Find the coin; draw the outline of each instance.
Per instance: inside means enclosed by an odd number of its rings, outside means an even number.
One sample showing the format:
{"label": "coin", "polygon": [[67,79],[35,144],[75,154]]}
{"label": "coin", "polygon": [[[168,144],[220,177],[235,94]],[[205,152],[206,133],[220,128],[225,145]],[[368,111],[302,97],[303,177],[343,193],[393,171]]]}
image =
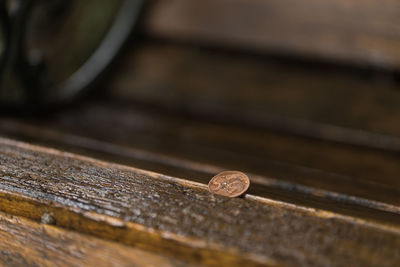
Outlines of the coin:
{"label": "coin", "polygon": [[211,179],[208,185],[210,192],[220,195],[230,197],[236,197],[242,195],[249,187],[250,181],[247,175],[241,172],[237,171],[225,171],[218,174]]}

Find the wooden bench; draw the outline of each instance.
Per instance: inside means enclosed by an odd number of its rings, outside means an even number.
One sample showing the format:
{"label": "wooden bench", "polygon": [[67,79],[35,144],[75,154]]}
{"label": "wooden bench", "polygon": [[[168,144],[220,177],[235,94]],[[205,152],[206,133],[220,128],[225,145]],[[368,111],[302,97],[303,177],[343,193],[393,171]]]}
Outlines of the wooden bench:
{"label": "wooden bench", "polygon": [[[398,74],[400,58],[400,5],[394,0],[336,1],[217,0],[211,1],[156,0],[149,3],[135,36],[95,93],[75,104],[52,113],[16,116],[3,114],[0,119],[0,266],[198,266],[397,266],[400,262],[400,160],[400,95]],[[206,185],[213,175],[224,170],[241,170],[250,176],[251,186],[244,196],[232,199],[211,194]]]}

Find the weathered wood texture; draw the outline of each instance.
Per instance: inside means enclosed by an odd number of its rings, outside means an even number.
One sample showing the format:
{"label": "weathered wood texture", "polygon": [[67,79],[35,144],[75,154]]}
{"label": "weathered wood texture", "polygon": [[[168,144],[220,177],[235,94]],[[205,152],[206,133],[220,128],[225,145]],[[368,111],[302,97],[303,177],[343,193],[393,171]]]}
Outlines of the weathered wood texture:
{"label": "weathered wood texture", "polygon": [[181,261],[127,246],[71,231],[66,230],[52,226],[42,224],[20,217],[12,216],[8,214],[0,213],[0,265],[5,267],[36,266],[142,266],[190,266],[190,263]]}
{"label": "weathered wood texture", "polygon": [[1,164],[0,187],[0,209],[5,212],[28,217],[39,221],[44,212],[53,214],[56,226],[64,227],[143,248],[167,252],[186,259],[207,264],[255,264],[373,266],[395,266],[400,260],[400,229],[398,225],[383,224],[372,220],[359,219],[334,213],[291,205],[247,194],[244,198],[230,199],[210,194],[205,185],[124,166],[109,163],[45,148],[30,145],[1,138],[0,155]]}
{"label": "weathered wood texture", "polygon": [[195,43],[219,45],[285,54],[296,54],[302,56],[319,57],[325,59],[386,67],[399,70],[400,64],[400,3],[395,0],[329,0],[325,1],[311,0],[216,0],[194,1],[179,0],[167,1],[159,0],[154,2],[148,17],[146,31],[153,36],[161,36],[171,39],[189,41]]}
{"label": "weathered wood texture", "polygon": [[[336,210],[340,207],[348,207],[351,203],[384,211],[399,213],[399,160],[396,154],[386,152],[294,136],[232,125],[213,123],[188,117],[115,103],[100,101],[52,115],[46,119],[21,121],[0,119],[0,132],[9,136],[46,145],[58,146],[62,149],[90,155],[108,160],[179,176],[192,180],[207,183],[214,173],[226,169],[237,169],[260,176],[257,182],[257,194],[268,196],[277,195],[287,201],[301,202],[316,207],[321,207],[328,198],[333,199],[327,208]],[[370,211],[364,211],[365,216],[380,217]],[[356,212],[348,208],[346,214]]]}
{"label": "weathered wood texture", "polygon": [[[56,226],[46,226],[24,219],[0,213],[0,264],[7,265],[145,265],[184,265],[188,264],[223,265],[397,266],[400,261],[400,192],[399,172],[400,132],[399,86],[394,82],[400,66],[400,4],[392,0],[340,1],[290,0],[268,0],[157,1],[148,11],[143,30],[145,36],[166,38],[173,41],[255,52],[253,56],[177,45],[145,41],[135,45],[135,51],[127,54],[108,87],[113,89],[102,99],[37,119],[0,118],[0,134],[160,172],[156,173],[0,138],[0,211],[39,221],[45,215],[51,214]],[[252,187],[243,198],[229,199],[210,194],[205,185],[213,174],[225,169],[238,169],[251,175]],[[271,57],[256,57],[257,53],[286,55],[386,68],[381,74],[347,68],[342,70],[327,64],[309,65],[286,61],[282,63]],[[142,106],[143,102],[158,107],[154,109]]]}

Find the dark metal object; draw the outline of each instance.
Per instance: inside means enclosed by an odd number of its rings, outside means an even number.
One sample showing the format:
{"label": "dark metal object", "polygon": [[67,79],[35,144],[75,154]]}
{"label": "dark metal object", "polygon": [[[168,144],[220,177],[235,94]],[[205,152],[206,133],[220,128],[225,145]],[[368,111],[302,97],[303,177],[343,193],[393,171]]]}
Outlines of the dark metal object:
{"label": "dark metal object", "polygon": [[[0,0],[0,103],[3,108],[35,108],[68,102],[87,89],[109,65],[115,57],[123,44],[129,36],[136,22],[144,0],[129,0],[113,1],[109,0],[89,2],[91,1],[42,1],[22,0],[8,1]],[[78,20],[90,21],[86,25],[78,21],[74,24],[70,22],[72,18]],[[50,29],[46,32],[37,29],[43,26]],[[101,6],[96,11],[95,6]]]}

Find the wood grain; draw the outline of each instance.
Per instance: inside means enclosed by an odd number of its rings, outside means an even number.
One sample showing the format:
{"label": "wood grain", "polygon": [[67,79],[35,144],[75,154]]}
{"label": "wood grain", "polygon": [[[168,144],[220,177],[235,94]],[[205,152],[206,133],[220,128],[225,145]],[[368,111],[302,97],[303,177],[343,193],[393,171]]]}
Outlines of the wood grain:
{"label": "wood grain", "polygon": [[[45,145],[57,146],[62,149],[112,161],[186,178],[206,184],[215,173],[227,169],[238,169],[260,177],[254,190],[261,196],[273,196],[285,201],[300,203],[318,208],[340,210],[348,215],[356,212],[350,208],[351,203],[368,208],[361,216],[381,217],[368,209],[372,208],[384,211],[399,213],[399,196],[397,175],[400,170],[397,155],[383,151],[334,143],[278,133],[277,132],[209,122],[179,115],[116,103],[100,101],[55,114],[46,119],[24,121],[0,119],[0,132],[9,136]],[[327,198],[332,200],[326,204]]]}
{"label": "wood grain", "polygon": [[127,246],[71,231],[48,225],[42,224],[20,217],[0,213],[0,265],[5,267],[20,266],[126,266],[190,266],[190,263],[181,261]]}
{"label": "wood grain", "polygon": [[146,29],[150,35],[164,37],[174,40],[183,40],[199,44],[208,44],[232,47],[264,52],[285,54],[313,58],[318,58],[364,65],[370,65],[398,70],[400,65],[400,3],[395,0],[349,0],[329,0],[325,1],[311,0],[283,0],[220,0],[188,1],[184,0],[162,1],[154,1],[147,20]]}
{"label": "wood grain", "polygon": [[205,185],[154,173],[49,149],[30,145],[1,138],[0,142],[1,178],[0,210],[38,220],[46,212],[53,214],[56,226],[64,227],[147,249],[166,252],[190,260],[208,264],[245,264],[326,265],[332,264],[358,266],[390,266],[399,261],[400,230],[398,226],[297,206],[249,195],[244,198],[229,199],[208,193]]}
{"label": "wood grain", "polygon": [[[112,97],[123,101],[125,105],[111,104],[107,107],[83,108],[41,124],[42,127],[63,124],[61,130],[126,146],[139,148],[233,169],[239,168],[258,174],[327,190],[398,205],[399,201],[397,189],[400,143],[399,112],[400,92],[395,83],[384,77],[373,78],[366,74],[335,69],[320,69],[314,66],[292,65],[251,57],[186,47],[145,42],[137,48],[137,52],[127,55],[117,70],[116,74],[107,86]],[[153,113],[133,108],[137,104],[145,103],[159,108],[159,112]],[[104,123],[113,125],[112,130],[101,129]],[[286,163],[300,165],[291,168]]]}
{"label": "wood grain", "polygon": [[[394,142],[384,141],[384,137],[400,136],[400,128],[398,122],[400,118],[400,87],[390,75],[310,64],[291,63],[270,59],[185,46],[152,42],[138,43],[134,51],[128,51],[116,67],[106,86],[110,95],[131,104],[142,103],[165,107],[184,113],[203,115],[209,120],[219,118],[227,122],[232,121],[254,127],[277,128],[299,135],[319,135],[323,138],[341,142],[352,142],[357,145],[388,149],[392,148],[400,150],[400,144]],[[318,133],[312,126],[311,121],[315,124],[332,125],[352,130],[353,134],[344,134],[332,127]],[[356,130],[360,130],[381,135],[379,142],[364,137]],[[296,132],[296,128],[302,128],[303,132]]]}
{"label": "wood grain", "polygon": [[[372,184],[350,177],[294,165],[276,162],[267,158],[262,160],[265,172],[275,174],[277,176],[264,176],[254,173],[250,173],[252,178],[252,187],[249,192],[253,194],[308,207],[333,211],[362,218],[378,220],[384,223],[391,223],[400,224],[399,218],[400,208],[398,204],[398,194],[395,189],[377,184]],[[6,121],[1,121],[2,134],[7,132],[11,136],[39,144],[50,145],[69,151],[75,152],[114,162],[118,162],[179,177],[207,184],[212,176],[229,168],[246,170],[250,167],[249,162],[258,161],[258,157],[250,158],[246,157],[246,162],[242,162],[244,157],[243,152],[233,157],[222,150],[211,150],[203,145],[204,153],[199,153],[203,150],[191,143],[179,145],[181,141],[171,140],[174,144],[174,152],[187,153],[187,158],[173,156],[165,149],[154,151],[154,148],[141,149],[131,143],[123,145],[106,135],[101,138],[109,138],[109,141],[105,141],[44,128],[44,126],[36,126],[14,121]],[[124,134],[129,132],[129,137],[142,144],[147,142],[135,134],[129,129],[124,129]],[[87,119],[84,112],[79,112],[82,120],[96,123],[96,119]],[[139,120],[143,122],[145,118],[153,120],[157,118],[156,114],[150,113],[148,117],[143,117]],[[96,109],[96,114],[107,112],[101,104],[101,110]],[[200,161],[189,160],[198,156],[205,157]],[[192,153],[177,148],[182,146],[188,148]],[[76,120],[74,126],[84,130]],[[132,120],[132,116],[125,109],[124,113]],[[123,136],[113,135],[115,138],[125,140]],[[206,157],[212,164],[203,163]],[[93,130],[97,127],[85,124]],[[106,117],[102,116],[103,124]],[[149,136],[151,130],[145,135]],[[221,166],[215,165],[220,162]],[[160,139],[166,141],[161,137],[157,137]],[[225,158],[223,162],[220,157]]]}

